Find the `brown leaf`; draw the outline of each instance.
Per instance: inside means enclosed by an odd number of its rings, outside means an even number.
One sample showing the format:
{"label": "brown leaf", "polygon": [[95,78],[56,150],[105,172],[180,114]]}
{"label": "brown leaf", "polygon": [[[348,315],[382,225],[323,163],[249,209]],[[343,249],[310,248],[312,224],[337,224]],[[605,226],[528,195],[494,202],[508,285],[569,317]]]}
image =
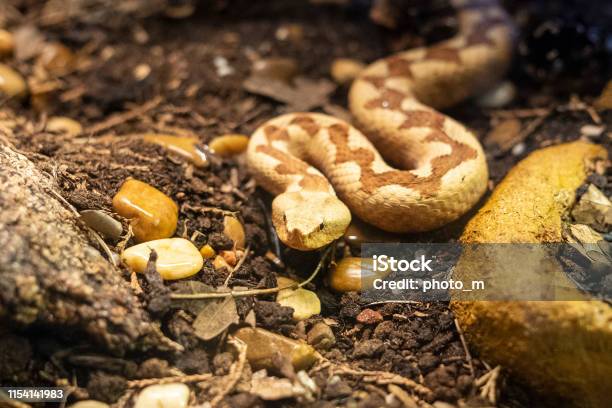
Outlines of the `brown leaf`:
{"label": "brown leaf", "polygon": [[193,327],[197,336],[205,341],[212,339],[220,334],[232,324],[240,322],[234,298],[230,296],[222,299],[210,301],[200,312],[193,323]]}
{"label": "brown leaf", "polygon": [[257,76],[250,76],[243,84],[244,89],[255,94],[268,97],[275,100],[287,104],[286,111],[307,111],[328,104],[330,94],[336,89],[336,85],[332,82],[326,79],[314,80],[301,77],[296,78],[293,86],[281,81]]}
{"label": "brown leaf", "polygon": [[[210,293],[215,292],[214,288],[201,282],[189,280],[191,281],[180,281],[173,284],[172,287],[173,293],[187,294],[204,293]],[[207,299],[175,299],[171,302],[173,307],[182,309],[191,313],[196,316],[199,315],[202,310],[207,307],[211,300]]]}
{"label": "brown leaf", "polygon": [[15,45],[15,58],[21,61],[30,59],[39,55],[45,45],[45,38],[35,26],[31,25],[25,25],[16,29],[13,34]]}
{"label": "brown leaf", "polygon": [[485,147],[497,149],[497,153],[505,153],[521,141],[521,128],[522,130],[521,122],[517,119],[514,118],[505,120],[496,125],[486,136],[484,140]]}

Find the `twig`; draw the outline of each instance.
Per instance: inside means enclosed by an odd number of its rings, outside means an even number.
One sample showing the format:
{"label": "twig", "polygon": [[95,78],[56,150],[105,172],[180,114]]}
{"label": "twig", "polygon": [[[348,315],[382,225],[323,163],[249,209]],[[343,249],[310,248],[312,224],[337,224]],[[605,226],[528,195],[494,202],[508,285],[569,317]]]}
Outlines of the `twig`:
{"label": "twig", "polygon": [[481,377],[474,381],[474,385],[478,387],[482,387],[480,394],[481,397],[487,399],[491,403],[495,405],[497,400],[497,381],[499,377],[501,370],[501,366],[496,366],[494,369],[488,372]]}
{"label": "twig", "polygon": [[210,404],[213,408],[222,401],[224,397],[232,391],[238,382],[242,375],[246,361],[247,347],[245,343],[239,339],[234,337],[230,337],[228,342],[236,348],[239,354],[237,362],[232,367],[224,382],[225,385],[221,392],[213,398]]}
{"label": "twig", "polygon": [[376,383],[380,385],[386,385],[391,384],[402,385],[422,395],[430,395],[432,392],[429,388],[401,375],[392,373],[390,372],[354,369],[347,366],[334,363],[326,359],[322,359],[323,362],[319,365],[311,369],[310,373],[320,371],[326,368],[329,368],[331,374],[344,374],[362,377],[363,381],[372,383]]}
{"label": "twig", "polygon": [[129,110],[128,111],[110,116],[107,120],[87,128],[83,133],[95,134],[101,131],[107,130],[142,115],[157,106],[162,102],[162,98],[158,96],[144,104]]}
{"label": "twig", "polygon": [[171,299],[212,299],[230,297],[228,296],[236,297],[240,297],[260,295],[276,293],[281,290],[299,288],[303,287],[310,283],[316,276],[323,266],[324,263],[334,247],[334,243],[326,248],[317,266],[311,275],[304,281],[299,284],[295,282],[286,286],[262,289],[232,290],[228,292],[200,293],[187,294],[177,293],[170,294]]}
{"label": "twig", "polygon": [[469,367],[472,378],[474,378],[475,374],[471,353],[470,353],[466,342],[465,339],[463,331],[457,319],[455,317],[454,322],[456,327],[463,347],[465,352],[467,362],[468,362]]}
{"label": "twig", "polygon": [[179,376],[175,376],[137,380],[128,381],[127,385],[129,389],[130,388],[141,388],[146,387],[150,385],[162,384],[177,383],[184,383],[199,382],[206,381],[214,376],[210,373],[204,373],[202,374],[187,375]]}
{"label": "twig", "polygon": [[250,252],[250,245],[248,245],[243,255],[232,270],[230,272],[226,278],[223,286],[227,287],[230,280],[233,275],[242,265],[249,254]]}

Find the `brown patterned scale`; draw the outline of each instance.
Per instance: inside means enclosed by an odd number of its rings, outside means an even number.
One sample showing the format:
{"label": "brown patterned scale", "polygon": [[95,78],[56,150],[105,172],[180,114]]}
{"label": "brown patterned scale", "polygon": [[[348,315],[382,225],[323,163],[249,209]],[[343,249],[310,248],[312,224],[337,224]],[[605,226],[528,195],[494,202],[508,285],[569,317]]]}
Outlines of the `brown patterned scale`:
{"label": "brown patterned scale", "polygon": [[260,185],[276,196],[272,204],[272,218],[280,239],[289,246],[303,250],[320,248],[343,234],[351,220],[351,213],[384,230],[395,232],[412,232],[432,230],[453,221],[469,210],[479,199],[487,188],[488,172],[483,150],[474,134],[453,119],[435,110],[453,105],[494,85],[506,71],[512,55],[513,27],[506,13],[495,0],[454,0],[460,23],[459,33],[454,37],[436,45],[405,51],[373,63],[352,83],[348,102],[357,127],[330,116],[316,113],[293,113],[271,119],[255,131],[250,140],[247,156],[250,169]]}

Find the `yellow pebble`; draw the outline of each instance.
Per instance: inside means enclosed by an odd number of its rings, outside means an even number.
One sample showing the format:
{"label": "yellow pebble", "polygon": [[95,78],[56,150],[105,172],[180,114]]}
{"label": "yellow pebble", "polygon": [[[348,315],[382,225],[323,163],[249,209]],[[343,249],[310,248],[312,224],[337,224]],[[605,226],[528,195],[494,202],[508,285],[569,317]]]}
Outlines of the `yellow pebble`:
{"label": "yellow pebble", "polygon": [[180,383],[173,383],[169,384],[161,384],[148,386],[141,391],[137,398],[134,408],[186,408],[188,405],[190,393],[189,387],[187,385]]}
{"label": "yellow pebble", "polygon": [[133,179],[128,179],[121,187],[117,194],[113,198],[113,207],[118,214],[129,219],[137,242],[144,242],[158,239],[171,237],[174,233],[176,229],[178,218],[178,207],[174,201],[157,189],[143,182]]}
{"label": "yellow pebble", "polygon": [[50,117],[47,122],[45,129],[50,132],[61,133],[65,134],[69,136],[75,136],[82,133],[83,129],[80,123],[70,118],[66,117]]}
{"label": "yellow pebble", "polygon": [[253,63],[252,72],[254,76],[255,76],[277,80],[285,82],[289,82],[297,75],[299,70],[297,62],[291,58],[281,58],[270,58],[258,60]]}
{"label": "yellow pebble", "polygon": [[385,277],[391,272],[374,272],[372,262],[370,258],[349,257],[345,257],[333,267],[329,276],[329,283],[332,289],[338,292],[360,291],[371,287],[375,279]]}
{"label": "yellow pebble", "polygon": [[9,32],[0,28],[0,57],[7,56],[12,54],[14,49],[14,42],[13,35]]}
{"label": "yellow pebble", "polygon": [[[294,308],[293,318],[298,321],[308,319],[308,318],[321,312],[321,305],[318,296],[312,291],[301,288],[294,289],[282,289],[277,294],[276,301],[282,306]],[[280,288],[288,286],[296,282],[291,279],[284,277],[277,277],[277,284]]]}
{"label": "yellow pebble", "polygon": [[148,142],[157,144],[187,159],[197,167],[204,167],[208,165],[208,161],[205,153],[198,149],[197,145],[199,141],[196,137],[182,136],[176,136],[161,134],[152,134],[143,134],[143,140]]}
{"label": "yellow pebble", "polygon": [[215,270],[220,270],[224,268],[228,269],[226,270],[230,270],[232,269],[223,256],[219,255],[218,255],[214,258],[213,262],[213,266]]}
{"label": "yellow pebble", "polygon": [[209,245],[207,244],[200,249],[200,253],[204,259],[208,259],[214,257],[216,254],[215,250]]}
{"label": "yellow pebble", "polygon": [[210,141],[208,145],[212,152],[223,157],[231,157],[243,153],[247,148],[249,141],[249,137],[241,134],[229,134],[225,135],[219,136]]}
{"label": "yellow pebble", "polygon": [[334,80],[335,81],[340,84],[345,84],[350,82],[356,78],[366,66],[361,62],[356,60],[344,58],[340,58],[333,61],[331,68],[331,75]]}
{"label": "yellow pebble", "polygon": [[244,228],[240,221],[236,218],[232,216],[225,216],[224,221],[224,234],[232,240],[236,249],[243,249],[245,246],[245,233]]}
{"label": "yellow pebble", "polygon": [[9,97],[15,97],[20,98],[25,96],[27,87],[24,78],[16,71],[7,65],[3,64],[0,64],[0,94]]}
{"label": "yellow pebble", "polygon": [[203,260],[202,256],[196,247],[189,240],[181,238],[168,238],[143,243],[133,246],[124,250],[121,256],[122,261],[132,270],[138,273],[144,272],[152,249],[155,250],[158,256],[156,263],[156,270],[164,280],[171,280],[182,279],[193,275],[199,272],[203,265]]}
{"label": "yellow pebble", "polygon": [[50,73],[58,75],[66,74],[74,69],[76,65],[77,59],[71,49],[58,42],[55,42],[45,45],[37,60],[38,64],[46,69]]}

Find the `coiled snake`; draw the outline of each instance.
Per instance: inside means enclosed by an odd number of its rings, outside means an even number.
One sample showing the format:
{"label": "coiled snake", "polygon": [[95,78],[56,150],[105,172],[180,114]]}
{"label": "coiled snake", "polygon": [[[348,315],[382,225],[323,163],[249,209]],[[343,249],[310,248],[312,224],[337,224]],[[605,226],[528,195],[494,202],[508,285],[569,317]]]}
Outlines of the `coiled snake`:
{"label": "coiled snake", "polygon": [[342,235],[350,223],[352,213],[367,222],[386,231],[399,232],[415,232],[435,229],[458,218],[472,207],[487,189],[488,173],[484,152],[475,135],[461,124],[434,109],[445,108],[480,92],[496,83],[505,72],[511,60],[513,27],[508,16],[496,0],[451,0],[458,12],[459,32],[455,37],[434,45],[401,52],[370,64],[354,81],[349,92],[349,106],[357,127],[331,116],[315,113],[290,113],[271,119],[258,128],[251,137],[247,153],[248,164],[258,184],[276,196],[272,204],[272,219],[280,239],[290,247],[307,251],[321,247]]}

